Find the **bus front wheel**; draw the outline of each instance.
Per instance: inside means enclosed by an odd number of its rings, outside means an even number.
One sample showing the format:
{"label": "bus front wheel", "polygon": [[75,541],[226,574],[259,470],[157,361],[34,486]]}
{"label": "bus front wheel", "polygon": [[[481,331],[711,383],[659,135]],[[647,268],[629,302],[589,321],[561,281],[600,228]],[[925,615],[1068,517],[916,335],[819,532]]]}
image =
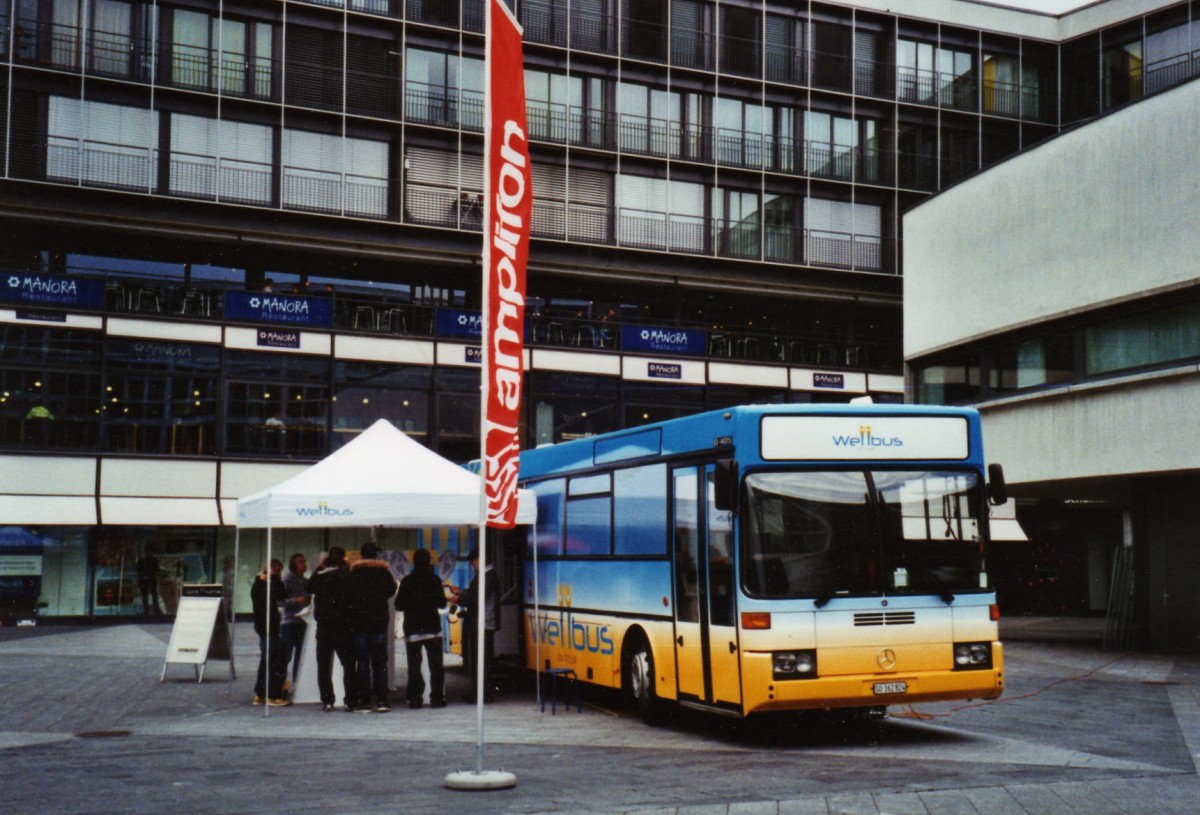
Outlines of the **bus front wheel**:
{"label": "bus front wheel", "polygon": [[646,723],[652,725],[660,723],[662,719],[662,705],[655,692],[655,672],[652,652],[644,636],[639,634],[632,638],[623,652],[623,684],[626,696],[632,706]]}

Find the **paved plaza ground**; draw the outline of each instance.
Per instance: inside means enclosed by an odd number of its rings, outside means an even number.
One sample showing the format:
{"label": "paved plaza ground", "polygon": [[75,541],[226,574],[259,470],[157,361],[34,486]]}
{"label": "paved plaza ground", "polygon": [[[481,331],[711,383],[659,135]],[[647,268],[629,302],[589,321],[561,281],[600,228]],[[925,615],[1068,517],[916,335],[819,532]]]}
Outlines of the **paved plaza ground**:
{"label": "paved plaza ground", "polygon": [[531,687],[515,682],[485,712],[484,767],[515,772],[517,785],[505,791],[467,792],[445,788],[446,773],[475,766],[476,709],[457,700],[467,687],[461,668],[450,670],[450,707],[365,715],[322,713],[315,703],[263,711],[250,705],[258,645],[248,624],[238,623],[235,653],[238,679],[230,681],[227,662],[211,662],[200,684],[189,666],[172,665],[160,684],[170,622],[81,627],[54,625],[0,631],[0,813],[272,813],[472,813],[636,813],[643,815],[933,814],[1068,815],[1200,813],[1200,658],[1106,652],[1089,636],[1075,636],[1055,622],[1012,621],[1006,634],[1007,692],[999,701],[891,708],[887,721],[851,730],[820,717],[797,718],[775,727],[744,727],[710,716],[682,715],[662,728],[645,726],[607,693],[585,693],[583,711],[541,711]]}

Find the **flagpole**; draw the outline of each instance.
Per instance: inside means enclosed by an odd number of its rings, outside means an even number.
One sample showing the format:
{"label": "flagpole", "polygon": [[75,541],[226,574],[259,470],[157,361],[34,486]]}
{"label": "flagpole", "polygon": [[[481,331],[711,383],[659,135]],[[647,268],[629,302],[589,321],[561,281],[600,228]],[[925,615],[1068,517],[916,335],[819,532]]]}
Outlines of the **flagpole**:
{"label": "flagpole", "polygon": [[492,87],[495,8],[503,0],[486,0],[485,30],[486,34],[485,89],[484,144],[484,186],[482,268],[482,308],[480,444],[480,506],[479,511],[477,592],[472,610],[476,624],[475,645],[476,729],[475,766],[473,771],[462,770],[448,774],[445,779],[445,786],[453,789],[475,790],[504,789],[516,786],[516,777],[512,772],[483,769],[486,616],[488,608],[486,589],[488,556],[487,547],[488,501],[487,493],[488,473],[488,441],[492,322],[495,317],[491,310],[492,242],[489,234],[496,191],[492,187],[493,95],[490,91]]}

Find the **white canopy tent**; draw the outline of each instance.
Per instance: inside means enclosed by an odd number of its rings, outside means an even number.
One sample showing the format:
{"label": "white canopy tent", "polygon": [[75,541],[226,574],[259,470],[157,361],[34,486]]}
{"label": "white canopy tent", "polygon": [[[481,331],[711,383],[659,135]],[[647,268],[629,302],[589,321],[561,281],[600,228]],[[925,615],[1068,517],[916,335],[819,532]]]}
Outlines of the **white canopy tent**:
{"label": "white canopy tent", "polygon": [[[382,418],[345,446],[301,473],[269,489],[237,500],[237,528],[310,527],[410,527],[479,525],[481,477],[444,458],[414,440]],[[531,491],[521,490],[518,495],[518,524],[527,524],[536,521],[536,500]]]}
{"label": "white canopy tent", "polygon": [[[242,528],[266,528],[267,562],[272,556],[271,529],[278,527],[429,527],[480,526],[482,478],[428,449],[382,418],[353,440],[326,458],[280,484],[238,500],[235,564],[240,557],[240,532]],[[517,524],[528,524],[536,522],[536,496],[530,490],[518,490]]]}

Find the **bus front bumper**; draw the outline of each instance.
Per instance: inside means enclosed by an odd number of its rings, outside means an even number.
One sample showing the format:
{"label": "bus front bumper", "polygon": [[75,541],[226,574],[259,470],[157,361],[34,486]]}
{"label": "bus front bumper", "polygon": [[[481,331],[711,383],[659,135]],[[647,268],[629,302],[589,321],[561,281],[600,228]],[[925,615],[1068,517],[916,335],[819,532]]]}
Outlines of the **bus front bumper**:
{"label": "bus front bumper", "polygon": [[777,711],[855,707],[877,707],[891,705],[977,699],[995,699],[1001,696],[1004,687],[1002,663],[988,669],[970,670],[933,670],[818,677],[811,679],[773,679],[771,654],[748,653],[742,666],[745,672],[743,714]]}

